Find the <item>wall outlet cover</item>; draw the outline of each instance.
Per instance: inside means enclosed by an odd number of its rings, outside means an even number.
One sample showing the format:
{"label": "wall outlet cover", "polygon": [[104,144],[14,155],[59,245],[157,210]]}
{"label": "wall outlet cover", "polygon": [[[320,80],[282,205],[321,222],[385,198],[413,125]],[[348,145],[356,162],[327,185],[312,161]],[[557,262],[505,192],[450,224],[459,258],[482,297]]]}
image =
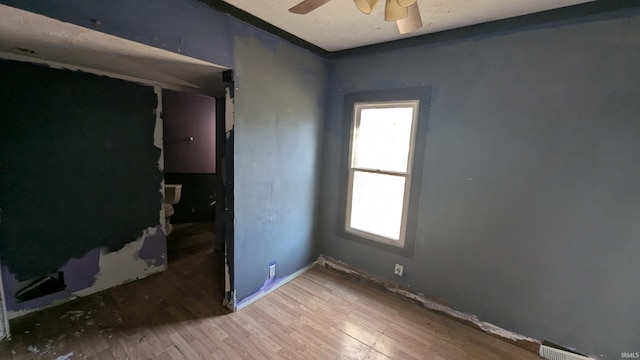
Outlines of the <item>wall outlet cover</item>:
{"label": "wall outlet cover", "polygon": [[402,265],[398,264],[396,264],[394,270],[394,274],[398,276],[403,276],[403,271],[404,269]]}
{"label": "wall outlet cover", "polygon": [[274,263],[269,265],[269,279],[275,278],[276,274],[276,264]]}

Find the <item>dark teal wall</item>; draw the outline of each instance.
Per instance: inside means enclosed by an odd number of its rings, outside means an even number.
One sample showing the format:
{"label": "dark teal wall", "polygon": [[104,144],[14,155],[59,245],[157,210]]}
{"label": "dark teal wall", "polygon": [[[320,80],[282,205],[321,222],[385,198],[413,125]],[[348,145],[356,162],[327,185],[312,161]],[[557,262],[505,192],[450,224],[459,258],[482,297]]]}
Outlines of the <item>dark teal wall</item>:
{"label": "dark teal wall", "polygon": [[[0,207],[2,211],[0,222],[0,259],[9,310],[27,309],[48,305],[54,300],[69,297],[71,293],[91,287],[99,270],[99,249],[103,248],[110,252],[117,251],[141,237],[146,228],[160,228],[161,191],[162,173],[157,165],[161,150],[154,145],[157,99],[153,87],[80,72],[54,69],[22,62],[0,61],[0,154]],[[17,282],[36,279],[59,271],[64,271],[67,285],[66,291],[19,304],[14,299]],[[160,231],[158,241],[144,241],[151,261],[160,266],[167,251],[164,236]]]}
{"label": "dark teal wall", "polygon": [[[246,297],[263,284],[268,274],[268,263],[277,261],[278,278],[290,274],[313,261],[318,256],[318,247],[312,235],[314,219],[314,202],[318,180],[321,125],[323,121],[324,85],[327,64],[324,59],[232,17],[218,12],[195,0],[92,1],[78,0],[59,1],[1,0],[2,3],[142,43],[165,49],[234,69],[236,82],[235,99],[235,199],[236,234],[235,239],[235,282],[232,286],[238,288],[238,300]],[[100,21],[100,26],[94,27],[91,18]]]}
{"label": "dark teal wall", "polygon": [[[479,315],[480,319],[537,339],[546,339],[591,354],[617,359],[623,351],[640,351],[640,287],[640,185],[640,19],[639,13],[631,11],[493,35],[347,57],[332,61],[328,94],[328,110],[324,132],[320,235],[322,243],[322,253],[378,276],[406,284],[414,291],[441,298],[463,312]],[[433,85],[421,194],[411,194],[420,198],[418,234],[413,257],[403,257],[336,236],[340,206],[341,149],[345,137],[342,114],[344,93],[425,85]],[[394,263],[404,264],[405,276],[399,279],[393,275]]]}

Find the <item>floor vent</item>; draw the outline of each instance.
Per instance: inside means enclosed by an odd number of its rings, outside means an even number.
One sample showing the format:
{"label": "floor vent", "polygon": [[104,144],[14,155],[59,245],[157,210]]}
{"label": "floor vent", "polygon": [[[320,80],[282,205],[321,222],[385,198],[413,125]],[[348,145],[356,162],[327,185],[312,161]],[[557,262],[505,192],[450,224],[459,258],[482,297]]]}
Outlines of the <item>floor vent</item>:
{"label": "floor vent", "polygon": [[592,358],[588,357],[578,354],[566,351],[545,345],[541,345],[540,348],[539,355],[545,359],[550,360],[592,360]]}

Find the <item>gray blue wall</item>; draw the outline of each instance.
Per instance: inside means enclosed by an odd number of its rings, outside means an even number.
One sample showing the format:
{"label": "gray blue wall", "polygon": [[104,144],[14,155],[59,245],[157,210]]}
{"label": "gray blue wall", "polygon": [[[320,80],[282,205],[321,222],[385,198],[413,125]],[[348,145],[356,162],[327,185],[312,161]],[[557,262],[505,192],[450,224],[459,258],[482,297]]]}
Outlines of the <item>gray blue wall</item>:
{"label": "gray blue wall", "polygon": [[[443,299],[458,309],[515,332],[575,348],[586,353],[619,359],[620,353],[640,350],[640,182],[640,17],[636,12],[549,25],[506,33],[343,58],[332,62],[328,94],[328,111],[324,132],[320,235],[323,253],[375,275],[411,286],[411,290]],[[413,257],[403,257],[336,236],[339,207],[345,205],[339,194],[340,152],[345,136],[341,122],[344,93],[350,92],[424,85],[433,85],[421,195],[420,199],[418,232]],[[405,276],[397,279],[392,273],[395,263],[404,264]]]}
{"label": "gray blue wall", "polygon": [[[234,69],[236,76],[235,103],[235,204],[236,230],[234,256],[236,277],[234,287],[238,288],[238,300],[261,288],[267,276],[268,263],[277,261],[278,278],[290,274],[317,258],[318,250],[313,237],[314,202],[318,179],[321,127],[323,119],[324,83],[326,76],[326,60],[194,0],[149,0],[137,1],[119,0],[106,2],[78,0],[50,2],[31,0],[1,0],[2,3],[142,43],[172,51]],[[94,28],[90,19],[98,20],[102,24]]]}
{"label": "gray blue wall", "polygon": [[[313,236],[315,208],[320,208],[317,236],[324,253],[379,276],[392,279],[393,263],[406,265],[402,281],[416,291],[444,299],[461,310],[508,329],[540,339],[545,338],[587,353],[616,358],[624,351],[637,351],[640,328],[639,252],[640,183],[640,104],[640,38],[639,14],[620,14],[493,35],[337,59],[330,63],[329,82],[325,84],[327,61],[193,0],[158,0],[91,2],[80,0],[49,2],[30,0],[1,0],[7,4],[87,27],[92,26],[91,18],[100,21],[100,31],[233,68],[236,74],[235,105],[235,284],[240,300],[259,290],[267,275],[267,265],[275,260],[279,276],[290,274],[311,261],[319,253]],[[335,232],[339,206],[340,151],[343,142],[342,103],[345,92],[416,86],[425,83],[433,86],[432,102],[420,199],[418,236],[413,257],[404,257],[336,237]],[[323,171],[319,174],[317,164],[322,135]],[[314,191],[321,182],[320,197]]]}
{"label": "gray blue wall", "polygon": [[235,118],[235,212],[237,220],[235,230],[235,270],[237,293],[239,300],[257,291],[256,284],[263,285],[268,275],[268,264],[275,261],[277,277],[290,274],[313,262],[318,256],[318,246],[314,243],[315,197],[319,174],[316,168],[319,162],[320,136],[324,112],[325,71],[323,62],[317,60],[315,55],[278,42],[267,48],[256,39],[244,39],[236,44],[235,55],[246,60],[236,68],[237,82]]}

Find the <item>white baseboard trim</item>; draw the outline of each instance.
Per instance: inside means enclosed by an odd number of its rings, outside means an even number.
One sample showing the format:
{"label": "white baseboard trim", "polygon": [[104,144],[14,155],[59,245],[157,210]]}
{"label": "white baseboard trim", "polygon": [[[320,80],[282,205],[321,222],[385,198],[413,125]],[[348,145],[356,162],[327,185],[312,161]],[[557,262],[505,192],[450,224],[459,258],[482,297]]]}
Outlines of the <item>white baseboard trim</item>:
{"label": "white baseboard trim", "polygon": [[233,310],[234,311],[239,311],[272,292],[276,290],[280,287],[293,280],[312,268],[318,263],[315,260],[314,262],[291,274],[283,278],[277,280],[277,282],[269,287],[269,288],[249,296],[244,299],[237,302]]}

